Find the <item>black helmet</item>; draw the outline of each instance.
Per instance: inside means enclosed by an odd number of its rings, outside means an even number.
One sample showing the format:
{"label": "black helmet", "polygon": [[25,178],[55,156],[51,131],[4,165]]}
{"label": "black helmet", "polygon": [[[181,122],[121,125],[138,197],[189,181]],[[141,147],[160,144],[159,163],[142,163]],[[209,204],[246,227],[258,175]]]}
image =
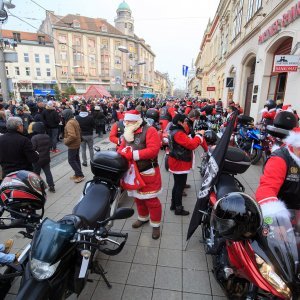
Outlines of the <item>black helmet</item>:
{"label": "black helmet", "polygon": [[207,144],[212,145],[214,145],[216,143],[217,139],[217,135],[215,131],[213,130],[209,130],[205,131],[205,132],[204,136],[207,143]]}
{"label": "black helmet", "polygon": [[274,100],[270,99],[271,100],[267,100],[266,104],[263,106],[268,108],[268,110],[275,108],[276,108],[276,102]]}
{"label": "black helmet", "polygon": [[219,200],[215,205],[213,209],[211,221],[212,225],[219,235],[232,240],[236,241],[240,240],[247,239],[254,236],[262,224],[262,216],[260,208],[257,202],[248,195],[244,193],[238,192],[233,192],[226,195]]}
{"label": "black helmet", "polygon": [[155,109],[152,108],[148,109],[146,113],[146,117],[152,119],[156,122],[160,121],[159,120],[159,112]]}
{"label": "black helmet", "polygon": [[295,114],[289,111],[282,111],[278,113],[275,118],[273,124],[275,127],[287,130],[291,130],[295,127],[296,127],[298,122],[296,117]]}

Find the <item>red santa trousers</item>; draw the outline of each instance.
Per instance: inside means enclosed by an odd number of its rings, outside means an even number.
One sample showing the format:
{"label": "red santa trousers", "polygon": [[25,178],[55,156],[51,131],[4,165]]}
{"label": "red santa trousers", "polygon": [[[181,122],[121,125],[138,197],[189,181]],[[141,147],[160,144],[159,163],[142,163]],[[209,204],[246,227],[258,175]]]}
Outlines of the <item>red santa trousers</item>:
{"label": "red santa trousers", "polygon": [[160,201],[157,197],[153,198],[140,200],[142,199],[135,198],[135,202],[137,207],[138,215],[138,220],[143,221],[148,221],[150,215],[150,225],[153,227],[159,227],[160,225],[162,214],[162,209]]}

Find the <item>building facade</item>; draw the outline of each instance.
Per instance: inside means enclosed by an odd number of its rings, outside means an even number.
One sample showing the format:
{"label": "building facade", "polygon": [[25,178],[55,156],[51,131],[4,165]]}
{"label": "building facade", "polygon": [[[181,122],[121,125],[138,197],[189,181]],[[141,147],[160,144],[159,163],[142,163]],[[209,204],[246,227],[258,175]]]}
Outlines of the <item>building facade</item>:
{"label": "building facade", "polygon": [[[41,35],[37,33],[7,30],[2,30],[3,39],[9,43],[16,43],[16,47],[14,49],[17,55],[17,62],[5,62],[9,91],[14,97],[15,99],[19,99],[23,96],[41,96],[54,95],[54,86],[56,83],[56,72],[54,64],[55,62],[53,42],[45,35]],[[8,54],[11,50],[5,50]]]}
{"label": "building facade", "polygon": [[[104,86],[111,92],[126,91],[131,92],[133,85],[136,92],[153,92],[154,78],[154,67],[155,55],[144,39],[137,37],[134,33],[134,21],[131,10],[127,3],[124,0],[118,7],[114,26],[108,23],[105,19],[93,18],[69,14],[65,16],[57,16],[52,12],[47,12],[46,17],[40,28],[41,32],[45,32],[53,37],[53,42],[55,49],[55,56],[58,82],[63,91],[69,85],[73,85],[78,93],[84,93],[90,85],[100,85]],[[126,49],[127,53],[120,51],[120,46]]]}
{"label": "building facade", "polygon": [[[219,36],[211,46],[212,50],[217,44],[224,55],[224,60],[216,63],[223,66],[222,73],[218,74],[222,87],[218,88],[225,104],[231,99],[241,104],[246,113],[257,119],[261,117],[259,113],[268,99],[281,100],[286,104],[292,104],[299,112],[300,108],[300,90],[297,85],[300,81],[299,67],[291,68],[279,68],[275,69],[275,65],[279,59],[289,61],[287,55],[300,56],[300,0],[228,0],[221,1],[214,20],[219,20]],[[212,61],[204,56],[204,48],[200,54],[199,73],[202,79],[202,91],[204,91],[208,73],[205,68]],[[221,28],[223,21],[226,29],[223,35]]]}
{"label": "building facade", "polygon": [[158,71],[155,71],[154,74],[154,93],[160,98],[165,98],[172,95],[172,84],[167,73],[162,73]]}

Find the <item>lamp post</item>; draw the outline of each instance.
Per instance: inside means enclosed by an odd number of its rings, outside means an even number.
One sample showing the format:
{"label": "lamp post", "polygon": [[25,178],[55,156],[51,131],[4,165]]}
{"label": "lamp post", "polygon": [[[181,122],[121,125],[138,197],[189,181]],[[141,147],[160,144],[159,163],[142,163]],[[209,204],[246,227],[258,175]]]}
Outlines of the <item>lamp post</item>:
{"label": "lamp post", "polygon": [[136,67],[141,66],[139,65],[144,65],[147,63],[145,62],[139,62],[133,65],[132,73],[133,81],[132,91],[133,101],[135,97],[135,83],[134,76]]}

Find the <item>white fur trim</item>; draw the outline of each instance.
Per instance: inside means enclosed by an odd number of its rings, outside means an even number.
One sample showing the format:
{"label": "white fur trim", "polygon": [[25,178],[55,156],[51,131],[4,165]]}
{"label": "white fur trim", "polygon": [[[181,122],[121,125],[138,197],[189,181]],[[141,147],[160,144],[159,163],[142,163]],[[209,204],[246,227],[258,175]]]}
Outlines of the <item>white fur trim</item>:
{"label": "white fur trim", "polygon": [[291,152],[289,148],[288,149],[289,153],[294,161],[295,161],[298,166],[300,167],[300,158],[297,156],[292,152]]}
{"label": "white fur trim", "polygon": [[149,215],[146,217],[142,217],[138,216],[138,220],[144,222],[149,220]]}
{"label": "white fur trim", "polygon": [[201,135],[197,134],[196,136],[195,134],[195,137],[199,137],[200,139],[201,144],[203,141],[203,137]]}
{"label": "white fur trim", "polygon": [[139,156],[139,150],[134,150],[133,153],[133,160],[136,161],[140,159]]}
{"label": "white fur trim", "polygon": [[268,109],[266,108],[262,109],[260,112],[261,114],[265,112],[268,112]]}
{"label": "white fur trim", "polygon": [[261,208],[263,217],[279,216],[282,217],[286,218],[290,218],[290,214],[285,205],[284,202],[277,200],[279,201],[272,201],[261,205]]}
{"label": "white fur trim", "polygon": [[160,223],[155,223],[151,222],[151,219],[150,221],[150,226],[151,226],[155,228],[156,228],[160,227]]}
{"label": "white fur trim", "polygon": [[129,197],[133,197],[141,200],[145,200],[158,197],[162,192],[162,189],[156,193],[146,194],[141,194],[136,190],[131,191],[127,191]]}
{"label": "white fur trim", "polygon": [[136,114],[133,114],[125,113],[124,121],[137,121],[141,120],[141,116]]}
{"label": "white fur trim", "polygon": [[271,149],[271,152],[273,152],[280,148],[281,147],[277,144],[274,144]]}
{"label": "white fur trim", "polygon": [[296,147],[300,147],[300,133],[297,133],[293,131],[290,131],[289,136],[283,141],[288,145],[290,145]]}
{"label": "white fur trim", "polygon": [[169,168],[169,172],[175,174],[186,174],[190,173],[191,169],[189,170],[178,171],[174,171],[170,169]]}

